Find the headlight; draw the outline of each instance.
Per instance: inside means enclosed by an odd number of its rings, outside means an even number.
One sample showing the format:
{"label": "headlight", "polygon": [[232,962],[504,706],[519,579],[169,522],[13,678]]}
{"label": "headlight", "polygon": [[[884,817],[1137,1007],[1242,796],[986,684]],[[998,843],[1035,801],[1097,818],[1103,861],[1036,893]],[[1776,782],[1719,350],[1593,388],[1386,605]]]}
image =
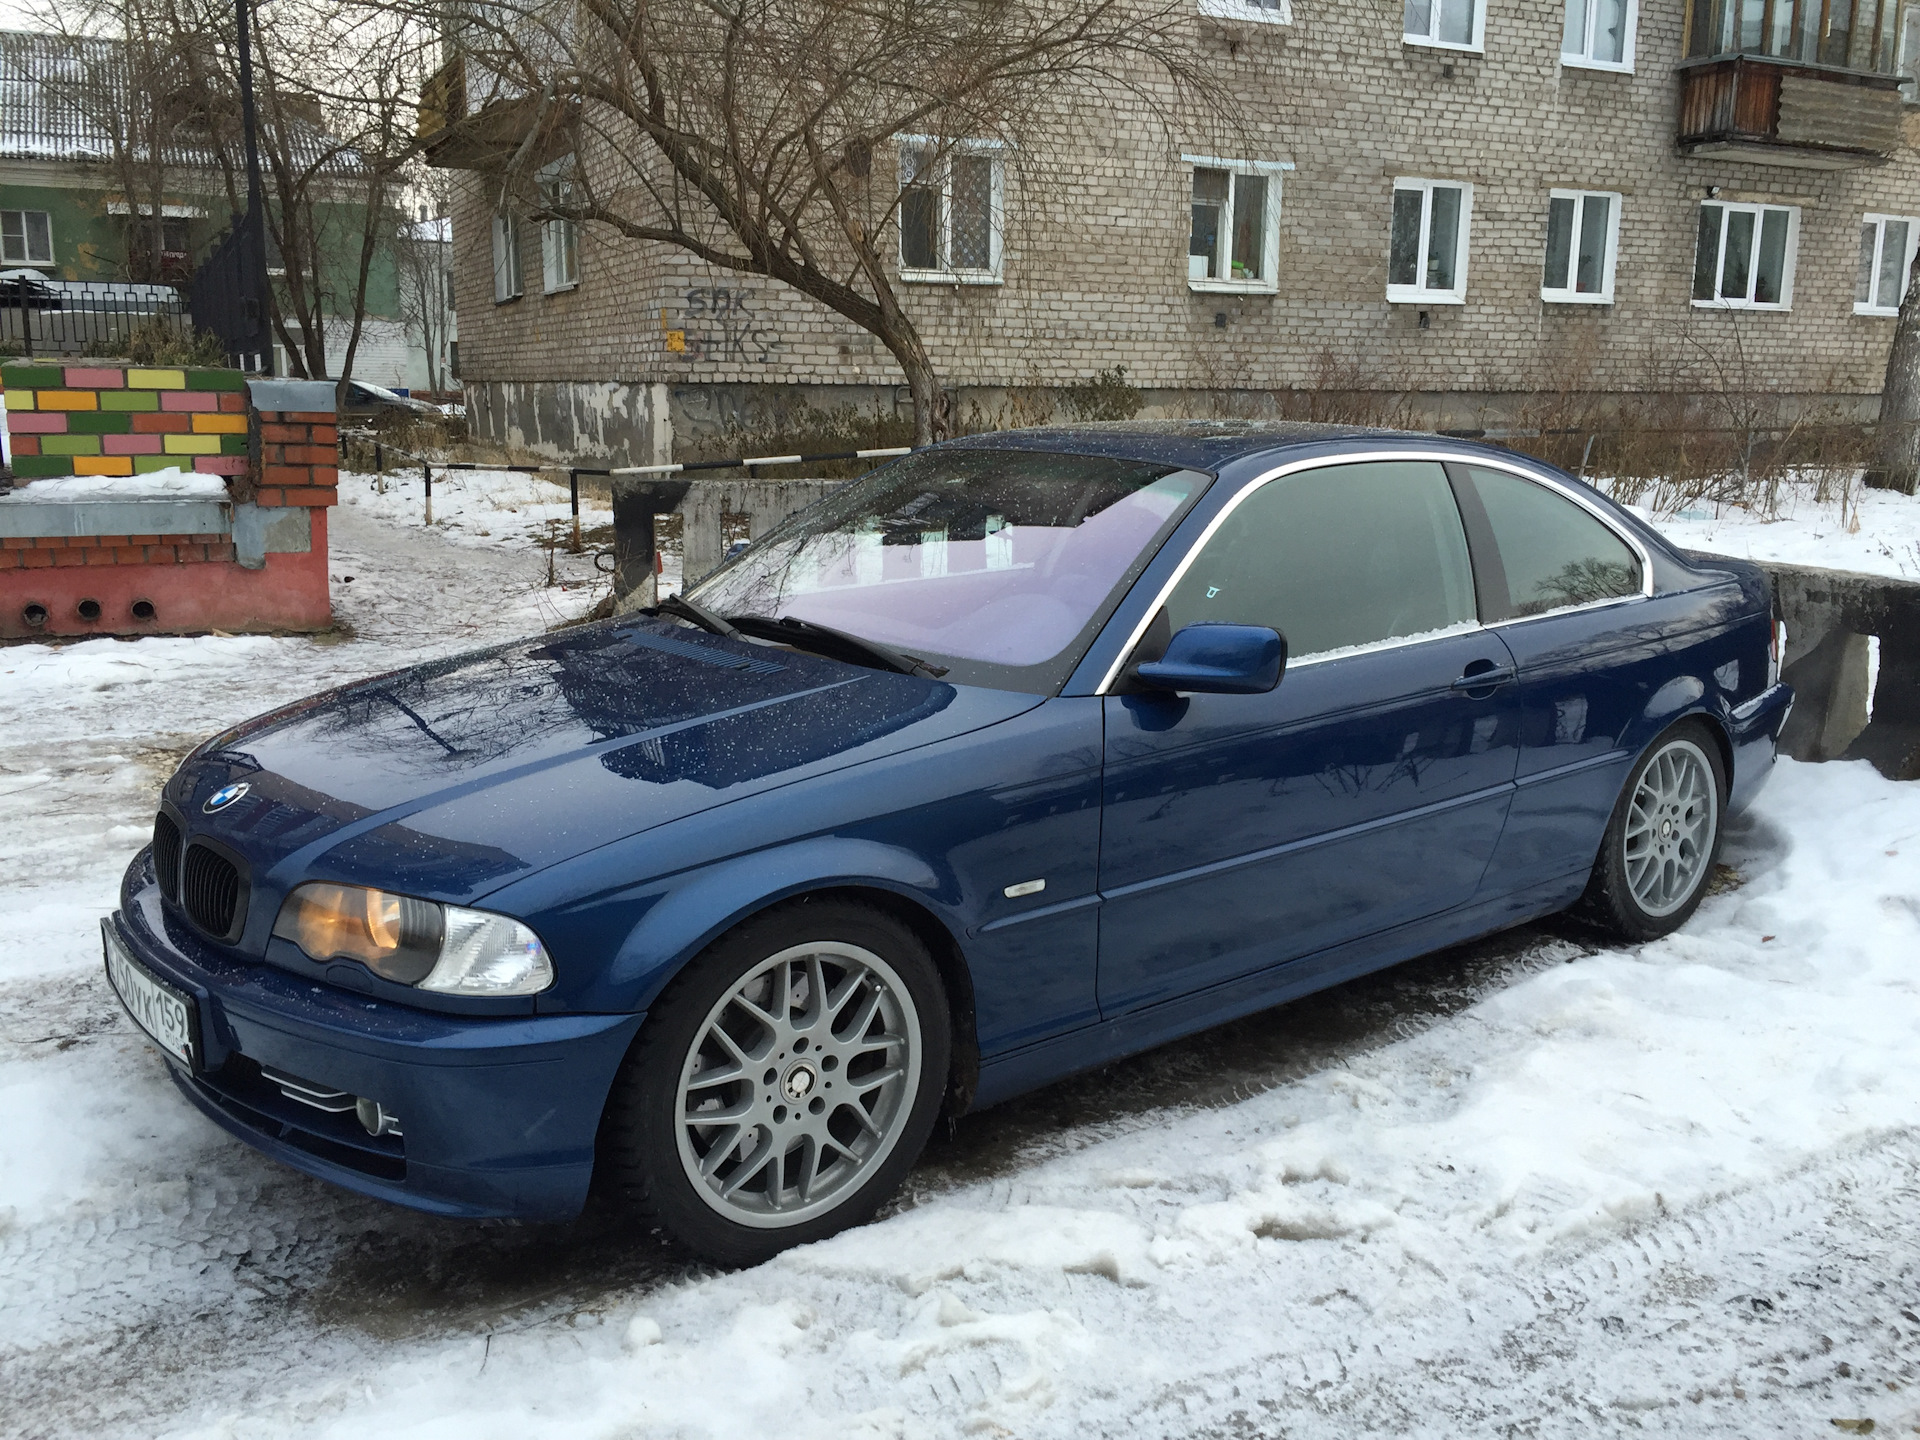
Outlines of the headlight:
{"label": "headlight", "polygon": [[300,886],[285,900],[273,929],[274,936],[290,940],[317,962],[339,958],[356,959],[384,978],[430,991],[481,996],[534,995],[552,984],[554,970],[541,942],[527,927],[507,917],[418,899],[364,887],[319,883]]}

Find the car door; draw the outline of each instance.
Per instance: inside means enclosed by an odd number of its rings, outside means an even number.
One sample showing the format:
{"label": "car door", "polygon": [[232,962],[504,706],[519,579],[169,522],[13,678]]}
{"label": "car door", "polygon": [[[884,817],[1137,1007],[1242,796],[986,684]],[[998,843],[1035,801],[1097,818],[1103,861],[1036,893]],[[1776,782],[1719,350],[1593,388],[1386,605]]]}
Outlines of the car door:
{"label": "car door", "polygon": [[1696,602],[1684,596],[1647,599],[1647,557],[1625,535],[1571,495],[1538,479],[1492,465],[1454,464],[1450,468],[1481,574],[1483,611],[1515,657],[1520,741],[1515,802],[1488,880],[1489,888],[1519,890],[1588,871],[1633,758],[1628,733],[1674,674],[1675,620],[1690,621]]}
{"label": "car door", "polygon": [[1515,776],[1513,661],[1496,635],[1480,628],[1465,530],[1441,463],[1397,460],[1314,467],[1275,478],[1242,497],[1207,533],[1171,586],[1149,637],[1204,620],[1273,626],[1286,636],[1292,654],[1277,689],[1262,695],[1123,693],[1106,698],[1098,1001],[1108,1017],[1216,984],[1463,903],[1474,895],[1501,831]]}

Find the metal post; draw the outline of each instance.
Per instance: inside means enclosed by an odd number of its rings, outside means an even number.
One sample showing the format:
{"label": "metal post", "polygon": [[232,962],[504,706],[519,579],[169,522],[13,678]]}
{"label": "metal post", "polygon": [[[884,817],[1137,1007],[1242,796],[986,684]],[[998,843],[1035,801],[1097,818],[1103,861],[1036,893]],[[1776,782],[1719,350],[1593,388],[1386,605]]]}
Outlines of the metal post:
{"label": "metal post", "polygon": [[571,517],[571,535],[569,547],[570,553],[579,554],[583,549],[579,511],[579,470],[571,467],[568,472],[569,482]]}
{"label": "metal post", "polygon": [[270,333],[271,295],[267,265],[266,230],[262,176],[257,140],[257,125],[250,43],[250,0],[236,0],[238,64],[248,186],[245,249],[246,266],[242,266],[243,289],[254,292],[243,296],[244,314],[255,323],[252,339],[263,348],[255,352],[255,365],[261,373],[272,374]]}
{"label": "metal post", "polygon": [[425,514],[424,523],[429,526],[433,524],[432,501],[432,468],[430,463],[423,463],[423,474],[425,486]]}
{"label": "metal post", "polygon": [[31,359],[34,355],[31,320],[27,302],[27,280],[22,277],[16,280],[17,295],[24,340],[25,356]]}

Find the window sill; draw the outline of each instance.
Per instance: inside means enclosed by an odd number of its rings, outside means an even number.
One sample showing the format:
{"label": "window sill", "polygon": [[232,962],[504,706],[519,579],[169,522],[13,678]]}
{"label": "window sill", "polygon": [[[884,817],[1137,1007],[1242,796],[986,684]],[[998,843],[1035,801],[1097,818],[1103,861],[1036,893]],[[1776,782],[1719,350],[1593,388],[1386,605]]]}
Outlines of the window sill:
{"label": "window sill", "polygon": [[567,293],[578,289],[580,281],[576,280],[565,284],[544,288],[543,293],[549,296]]}
{"label": "window sill", "polygon": [[1614,297],[1610,293],[1602,294],[1584,294],[1561,291],[1551,291],[1543,289],[1540,293],[1541,300],[1548,304],[1584,306],[1607,306],[1614,303]]}
{"label": "window sill", "polygon": [[948,272],[904,269],[898,273],[902,283],[992,287],[1004,285],[1004,278],[1000,275],[983,272]]}
{"label": "window sill", "polygon": [[1202,293],[1277,294],[1277,282],[1220,280],[1216,279],[1190,279],[1186,283],[1191,292]]}
{"label": "window sill", "polygon": [[1578,56],[1571,56],[1563,53],[1560,58],[1560,63],[1563,69],[1575,69],[1593,72],[1631,75],[1635,73],[1635,68],[1632,62],[1623,63],[1598,61]]}
{"label": "window sill", "polygon": [[1898,318],[1899,312],[1898,308],[1886,308],[1863,304],[1856,302],[1853,307],[1853,315],[1877,318]]}
{"label": "window sill", "polygon": [[1457,54],[1485,55],[1484,41],[1468,43],[1447,42],[1403,34],[1403,45],[1410,47],[1441,50]]}
{"label": "window sill", "polygon": [[1277,6],[1269,8],[1247,3],[1242,0],[1199,0],[1198,7],[1199,13],[1212,18],[1242,21],[1263,24],[1291,25],[1293,21],[1289,0],[1281,0]]}
{"label": "window sill", "polygon": [[497,307],[511,304],[523,299],[523,294],[517,293],[503,297],[496,297],[493,303]]}
{"label": "window sill", "polygon": [[1752,311],[1785,313],[1791,310],[1791,303],[1756,303],[1720,300],[1695,300],[1689,301],[1692,308],[1705,310]]}
{"label": "window sill", "polygon": [[1407,287],[1389,287],[1387,298],[1389,304],[1426,306],[1443,305],[1464,305],[1466,301],[1463,292],[1442,292],[1420,291]]}

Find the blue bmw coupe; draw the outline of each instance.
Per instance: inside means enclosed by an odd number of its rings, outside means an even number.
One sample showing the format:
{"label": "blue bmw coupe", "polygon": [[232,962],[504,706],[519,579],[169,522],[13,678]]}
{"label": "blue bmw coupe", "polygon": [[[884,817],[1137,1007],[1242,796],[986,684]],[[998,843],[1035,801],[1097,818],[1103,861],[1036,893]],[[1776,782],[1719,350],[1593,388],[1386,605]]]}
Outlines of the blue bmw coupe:
{"label": "blue bmw coupe", "polygon": [[108,981],[205,1115],[279,1160],[357,1191],[450,1216],[572,1217],[591,1187],[715,1262],[745,1264],[868,1218],[904,1178],[941,1112],[955,1115],[1418,954],[1570,907],[1629,943],[1670,932],[1699,905],[1724,824],[1764,783],[1789,704],[1766,580],[1752,564],[1677,552],[1632,515],[1542,462],[1433,436],[1315,426],[1189,423],[1036,430],[970,438],[919,452],[844,486],[656,609],[379,676],[252,720],[196,748],[164,788],[151,846],[135,857],[103,930]]}

